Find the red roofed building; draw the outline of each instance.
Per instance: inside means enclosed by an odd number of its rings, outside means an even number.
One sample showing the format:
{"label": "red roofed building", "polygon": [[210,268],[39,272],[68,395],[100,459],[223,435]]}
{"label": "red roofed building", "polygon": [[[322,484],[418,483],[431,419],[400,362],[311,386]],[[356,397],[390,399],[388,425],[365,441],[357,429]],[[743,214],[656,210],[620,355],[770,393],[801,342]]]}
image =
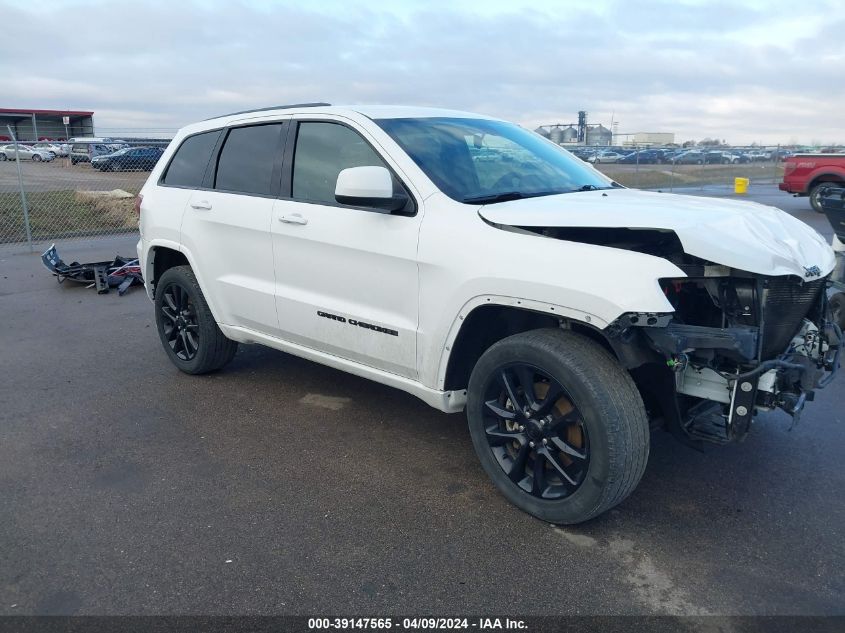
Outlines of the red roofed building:
{"label": "red roofed building", "polygon": [[[89,111],[10,108],[0,108],[0,141],[11,141],[7,127],[10,126],[16,137],[21,141],[31,142],[39,140],[62,140],[72,137],[94,136],[93,112]],[[68,123],[64,124],[65,116]]]}

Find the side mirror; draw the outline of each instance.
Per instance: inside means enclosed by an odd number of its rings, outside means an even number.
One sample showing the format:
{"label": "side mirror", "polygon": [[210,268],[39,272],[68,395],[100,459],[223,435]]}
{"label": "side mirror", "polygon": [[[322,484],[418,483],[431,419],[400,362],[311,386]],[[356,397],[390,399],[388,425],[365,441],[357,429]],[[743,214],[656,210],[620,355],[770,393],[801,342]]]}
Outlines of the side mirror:
{"label": "side mirror", "polygon": [[335,198],[338,203],[354,206],[368,207],[389,212],[398,211],[405,207],[408,200],[407,196],[402,193],[394,195],[393,190],[393,180],[391,174],[386,168],[378,166],[361,166],[344,169],[338,175],[335,191]]}

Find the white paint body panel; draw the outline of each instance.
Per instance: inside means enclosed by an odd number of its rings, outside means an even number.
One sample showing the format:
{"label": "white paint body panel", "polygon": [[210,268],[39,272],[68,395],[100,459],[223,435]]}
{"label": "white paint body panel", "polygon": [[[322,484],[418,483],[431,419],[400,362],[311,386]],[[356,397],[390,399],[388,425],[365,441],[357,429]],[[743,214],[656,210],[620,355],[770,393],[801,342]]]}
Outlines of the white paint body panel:
{"label": "white paint body panel", "polygon": [[197,191],[192,194],[184,211],[181,229],[181,241],[184,251],[191,253],[195,265],[194,269],[206,295],[210,293],[214,297],[215,317],[220,323],[248,327],[263,333],[273,335],[278,333],[278,322],[275,304],[275,286],[270,228],[274,199],[214,191]]}
{"label": "white paint body panel", "polygon": [[[657,280],[685,274],[665,259],[625,250],[545,238],[528,232],[490,225],[653,228],[675,231],[688,253],[725,265],[767,275],[804,275],[803,267],[817,265],[825,276],[833,267],[833,252],[810,227],[775,209],[751,203],[625,190],[585,192],[481,206],[458,203],[444,195],[388,135],[369,118],[479,115],[421,108],[367,106],[289,109],[236,115],[190,125],[179,132],[144,185],[138,253],[149,284],[152,248],[165,247],[181,251],[192,265],[212,311],[226,336],[242,342],[257,342],[405,390],[444,411],[460,410],[466,393],[443,391],[450,350],[464,318],[479,305],[508,305],[591,324],[601,330],[625,312],[672,312]],[[276,121],[291,117],[340,121],[352,127],[367,139],[408,188],[419,207],[414,218],[310,203],[160,187],[158,178],[185,136],[235,123]],[[361,329],[348,323],[349,318],[398,332],[397,336]],[[189,207],[191,200],[211,201],[213,214]],[[300,215],[307,224],[280,222],[280,216]],[[346,323],[318,316],[319,311],[347,318]],[[249,221],[233,211],[248,206]]]}
{"label": "white paint body panel", "polygon": [[581,227],[617,227],[672,230],[677,233],[686,253],[723,265],[754,273],[776,276],[793,274],[805,279],[805,267],[818,266],[825,276],[834,268],[834,255],[820,234],[803,222],[777,208],[751,202],[642,191],[630,189],[615,189],[520,200],[491,205],[482,209],[481,214],[491,222],[521,226]]}
{"label": "white paint body panel", "polygon": [[[416,378],[416,338],[418,307],[418,269],[416,257],[420,215],[407,217],[279,199],[273,212],[277,216],[298,213],[308,220],[308,225],[297,225],[274,221],[272,228],[273,249],[275,253],[276,297],[280,336],[291,342],[407,377]],[[397,331],[398,336],[362,329],[350,320]],[[344,321],[318,316],[319,312],[342,317]]]}
{"label": "white paint body panel", "polygon": [[338,176],[335,191],[336,196],[371,198],[391,198],[393,187],[390,172],[381,166],[363,166],[341,170]]}
{"label": "white paint body panel", "polygon": [[442,389],[444,379],[447,341],[456,337],[461,318],[479,305],[489,303],[523,307],[588,323],[602,329],[625,312],[673,312],[658,284],[658,278],[686,276],[676,266],[661,258],[611,248],[556,240],[495,228],[480,218],[478,207],[458,203],[439,193],[426,200],[426,216],[421,228],[419,244],[420,286],[420,316],[418,365],[422,382]]}

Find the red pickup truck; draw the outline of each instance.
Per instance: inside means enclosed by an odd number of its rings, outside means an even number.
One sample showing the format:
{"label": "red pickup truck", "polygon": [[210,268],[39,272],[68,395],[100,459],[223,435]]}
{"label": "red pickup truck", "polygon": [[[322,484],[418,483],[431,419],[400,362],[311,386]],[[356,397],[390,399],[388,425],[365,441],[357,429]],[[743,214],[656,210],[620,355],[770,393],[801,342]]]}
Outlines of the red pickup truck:
{"label": "red pickup truck", "polygon": [[779,185],[779,189],[800,196],[809,196],[812,208],[819,213],[823,212],[819,199],[819,194],[823,186],[833,184],[840,187],[845,183],[845,154],[798,154],[786,159],[784,166],[784,173],[783,180]]}

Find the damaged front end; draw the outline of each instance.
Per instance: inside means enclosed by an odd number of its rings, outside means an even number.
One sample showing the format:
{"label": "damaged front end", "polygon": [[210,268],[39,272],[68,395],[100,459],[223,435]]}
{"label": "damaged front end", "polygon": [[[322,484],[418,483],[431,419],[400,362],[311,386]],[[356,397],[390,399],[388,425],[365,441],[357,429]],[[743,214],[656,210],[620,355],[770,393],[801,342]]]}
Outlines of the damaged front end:
{"label": "damaged front end", "polygon": [[806,402],[813,399],[814,391],[829,384],[838,368],[844,338],[835,313],[842,314],[842,296],[829,298],[829,287],[844,281],[837,278],[835,253],[820,234],[798,219],[775,208],[753,203],[613,188],[607,190],[507,202],[486,206],[478,213],[492,226],[570,243],[595,246],[597,258],[609,249],[637,253],[620,277],[636,275],[643,255],[661,259],[675,265],[674,278],[654,279],[666,301],[662,312],[636,312],[629,293],[619,292],[620,315],[601,334],[635,380],[654,426],[664,426],[685,442],[694,439],[722,443],[744,439],[756,410],[784,409],[797,421]]}
{"label": "damaged front end", "polygon": [[659,280],[662,290],[676,311],[669,314],[624,314],[607,330],[611,343],[631,370],[653,418],[659,419],[679,437],[722,443],[744,439],[756,410],[782,409],[798,420],[806,402],[813,400],[815,390],[829,384],[838,368],[843,344],[843,332],[829,316],[825,277],[810,281],[794,276],[770,277],[707,264],[685,265],[688,277]]}

